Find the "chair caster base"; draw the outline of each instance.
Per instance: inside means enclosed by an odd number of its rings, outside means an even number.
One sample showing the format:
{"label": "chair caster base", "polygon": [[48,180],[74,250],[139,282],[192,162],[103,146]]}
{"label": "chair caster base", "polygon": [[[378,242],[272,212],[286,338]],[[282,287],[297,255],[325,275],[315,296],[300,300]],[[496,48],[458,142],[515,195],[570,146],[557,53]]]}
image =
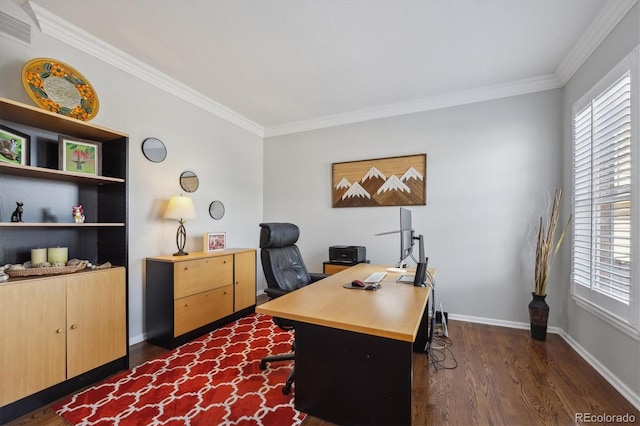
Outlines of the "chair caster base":
{"label": "chair caster base", "polygon": [[291,388],[293,384],[294,380],[293,375],[293,371],[290,375],[290,376],[285,383],[284,387],[283,387],[282,391],[284,395],[288,395],[291,391]]}

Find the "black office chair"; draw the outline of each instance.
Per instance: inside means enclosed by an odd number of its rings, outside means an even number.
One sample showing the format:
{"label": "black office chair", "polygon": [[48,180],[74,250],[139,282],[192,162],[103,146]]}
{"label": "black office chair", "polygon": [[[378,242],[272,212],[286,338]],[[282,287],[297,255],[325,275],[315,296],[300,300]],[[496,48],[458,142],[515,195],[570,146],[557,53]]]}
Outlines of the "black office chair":
{"label": "black office chair", "polygon": [[[293,291],[326,277],[326,274],[309,273],[302,259],[299,249],[295,244],[299,237],[300,232],[298,226],[290,223],[261,223],[260,240],[260,251],[261,262],[267,285],[265,292],[271,300]],[[262,359],[260,363],[260,369],[265,370],[268,362],[295,360],[295,346],[291,347],[294,352],[285,354],[268,356]],[[294,328],[294,323],[288,320],[274,317],[274,321],[281,329],[290,330]],[[285,395],[289,394],[294,380],[295,366],[291,372],[282,390]]]}

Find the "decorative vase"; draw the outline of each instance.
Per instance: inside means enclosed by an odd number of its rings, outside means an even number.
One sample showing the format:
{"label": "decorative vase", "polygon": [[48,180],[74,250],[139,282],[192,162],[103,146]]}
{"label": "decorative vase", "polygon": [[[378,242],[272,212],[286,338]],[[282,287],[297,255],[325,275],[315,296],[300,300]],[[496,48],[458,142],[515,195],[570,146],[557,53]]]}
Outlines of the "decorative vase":
{"label": "decorative vase", "polygon": [[538,295],[532,292],[533,300],[528,304],[529,310],[531,333],[531,337],[536,340],[545,341],[546,339],[547,325],[548,321],[549,307],[545,300],[546,295]]}

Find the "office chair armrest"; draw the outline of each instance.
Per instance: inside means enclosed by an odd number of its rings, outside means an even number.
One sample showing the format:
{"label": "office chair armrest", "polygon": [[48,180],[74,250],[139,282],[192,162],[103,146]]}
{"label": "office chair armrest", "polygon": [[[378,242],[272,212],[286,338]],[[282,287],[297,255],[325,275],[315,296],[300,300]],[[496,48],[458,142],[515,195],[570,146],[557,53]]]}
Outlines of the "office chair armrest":
{"label": "office chair armrest", "polygon": [[328,274],[314,273],[310,273],[311,283],[318,281],[325,278],[329,276]]}
{"label": "office chair armrest", "polygon": [[272,299],[279,297],[285,294],[289,293],[289,291],[282,289],[278,289],[268,287],[264,289],[264,292]]}

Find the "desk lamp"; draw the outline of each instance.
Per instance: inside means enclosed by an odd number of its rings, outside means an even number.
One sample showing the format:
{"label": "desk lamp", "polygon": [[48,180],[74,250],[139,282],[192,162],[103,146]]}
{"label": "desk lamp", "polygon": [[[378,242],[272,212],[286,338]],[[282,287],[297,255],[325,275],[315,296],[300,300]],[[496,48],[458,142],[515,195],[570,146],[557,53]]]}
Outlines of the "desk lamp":
{"label": "desk lamp", "polygon": [[170,200],[164,215],[164,219],[176,219],[179,221],[179,225],[176,236],[176,240],[178,251],[172,255],[177,256],[183,256],[188,254],[184,250],[186,239],[186,230],[184,226],[185,220],[190,219],[196,219],[196,214],[193,202],[191,198],[182,196],[173,196]]}

